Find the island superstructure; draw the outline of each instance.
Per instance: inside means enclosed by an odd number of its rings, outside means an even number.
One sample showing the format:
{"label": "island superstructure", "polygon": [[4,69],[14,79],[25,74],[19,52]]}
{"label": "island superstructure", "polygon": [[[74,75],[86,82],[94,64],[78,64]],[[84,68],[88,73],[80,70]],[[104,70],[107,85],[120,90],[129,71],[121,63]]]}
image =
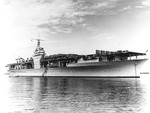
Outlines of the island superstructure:
{"label": "island superstructure", "polygon": [[149,69],[148,71],[147,65],[148,59],[146,53],[133,52],[126,50],[109,51],[101,50],[96,50],[95,54],[82,55],[74,54],[56,54],[47,56],[44,49],[40,45],[41,39],[36,39],[37,41],[37,46],[34,52],[32,57],[26,60],[22,58],[18,58],[16,63],[12,63],[7,65],[6,67],[9,67],[8,73],[9,71],[10,76],[60,76],[81,77],[138,77],[141,75],[149,74]]}

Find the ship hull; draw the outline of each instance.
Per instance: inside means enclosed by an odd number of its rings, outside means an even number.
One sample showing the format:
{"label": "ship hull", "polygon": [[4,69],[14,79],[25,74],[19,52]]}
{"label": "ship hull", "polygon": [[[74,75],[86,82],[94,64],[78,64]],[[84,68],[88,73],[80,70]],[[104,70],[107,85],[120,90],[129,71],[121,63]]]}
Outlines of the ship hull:
{"label": "ship hull", "polygon": [[139,59],[141,60],[136,60],[120,61],[104,62],[106,61],[100,62],[80,63],[69,64],[68,67],[60,67],[50,68],[44,69],[46,68],[34,69],[29,69],[13,70],[9,70],[10,77],[11,76],[46,76],[63,77],[140,77],[141,75],[145,75],[150,73],[148,69],[148,65],[150,64],[146,63],[149,61],[146,59]]}

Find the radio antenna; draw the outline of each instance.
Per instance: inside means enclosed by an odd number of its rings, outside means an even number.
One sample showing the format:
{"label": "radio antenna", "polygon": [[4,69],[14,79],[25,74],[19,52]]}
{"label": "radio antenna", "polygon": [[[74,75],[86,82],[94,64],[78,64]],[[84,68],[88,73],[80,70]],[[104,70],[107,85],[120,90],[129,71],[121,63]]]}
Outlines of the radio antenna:
{"label": "radio antenna", "polygon": [[32,41],[36,40],[37,42],[37,47],[40,47],[40,42],[45,40],[39,39],[31,39],[31,41]]}

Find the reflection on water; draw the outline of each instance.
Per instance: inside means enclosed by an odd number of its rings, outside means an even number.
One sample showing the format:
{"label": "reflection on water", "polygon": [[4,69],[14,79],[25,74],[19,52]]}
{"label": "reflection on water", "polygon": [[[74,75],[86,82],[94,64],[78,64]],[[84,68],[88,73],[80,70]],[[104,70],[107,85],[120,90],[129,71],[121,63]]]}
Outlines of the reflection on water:
{"label": "reflection on water", "polygon": [[124,78],[125,79],[114,78],[116,79],[108,78],[89,79],[83,78],[64,78],[44,77],[18,77],[14,78],[9,78],[9,82],[11,87],[9,89],[9,102],[10,100],[9,107],[9,112],[14,113],[14,112],[21,113],[19,112],[28,113],[136,113],[140,111],[141,110],[141,106],[143,102],[143,97],[142,95],[143,93],[139,80],[134,78],[130,79]]}

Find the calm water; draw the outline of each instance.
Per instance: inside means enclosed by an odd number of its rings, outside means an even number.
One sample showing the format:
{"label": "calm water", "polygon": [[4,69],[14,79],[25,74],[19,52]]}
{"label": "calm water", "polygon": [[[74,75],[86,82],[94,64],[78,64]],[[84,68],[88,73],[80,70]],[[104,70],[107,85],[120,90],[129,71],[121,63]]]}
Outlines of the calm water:
{"label": "calm water", "polygon": [[17,77],[13,78],[7,78],[9,85],[7,92],[8,92],[8,105],[9,109],[7,111],[11,113],[137,113],[141,111],[145,102],[144,96],[144,92],[142,86],[140,82],[140,78],[136,79],[134,78],[126,79],[128,78],[121,79],[117,78],[113,79],[107,78],[100,78],[96,79],[92,78],[88,79],[89,78],[64,78],[44,77]]}

